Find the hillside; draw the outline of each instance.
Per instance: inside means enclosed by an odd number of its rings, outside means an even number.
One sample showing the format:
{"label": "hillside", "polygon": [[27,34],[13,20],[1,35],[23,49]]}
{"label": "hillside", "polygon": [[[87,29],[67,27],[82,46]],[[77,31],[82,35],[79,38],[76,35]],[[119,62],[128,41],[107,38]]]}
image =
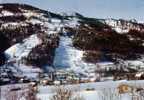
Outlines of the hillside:
{"label": "hillside", "polygon": [[[0,63],[1,81],[8,82],[12,79],[17,79],[16,82],[22,77],[35,80],[38,79],[40,74],[47,73],[59,70],[65,70],[74,74],[78,74],[78,77],[92,79],[100,81],[99,77],[102,74],[99,73],[104,73],[102,77],[109,77],[113,76],[117,80],[117,76],[116,74],[120,75],[126,73],[135,73],[134,75],[144,70],[144,61],[143,57],[144,53],[144,24],[131,20],[130,21],[122,19],[103,19],[89,18],[77,13],[71,15],[63,14],[58,14],[43,10],[29,5],[21,4],[0,4]],[[11,75],[8,74],[10,71]]]}

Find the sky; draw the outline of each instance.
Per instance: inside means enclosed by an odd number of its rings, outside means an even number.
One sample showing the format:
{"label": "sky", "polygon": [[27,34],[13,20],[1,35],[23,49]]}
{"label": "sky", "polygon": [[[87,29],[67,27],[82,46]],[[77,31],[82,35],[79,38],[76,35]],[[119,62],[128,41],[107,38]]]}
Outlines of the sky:
{"label": "sky", "polygon": [[3,3],[24,3],[32,5],[38,7],[42,9],[48,10],[56,12],[78,12],[84,15],[89,17],[102,18],[113,18],[120,19],[118,18],[129,19],[136,19],[139,21],[140,21],[144,22],[144,0],[0,0]]}

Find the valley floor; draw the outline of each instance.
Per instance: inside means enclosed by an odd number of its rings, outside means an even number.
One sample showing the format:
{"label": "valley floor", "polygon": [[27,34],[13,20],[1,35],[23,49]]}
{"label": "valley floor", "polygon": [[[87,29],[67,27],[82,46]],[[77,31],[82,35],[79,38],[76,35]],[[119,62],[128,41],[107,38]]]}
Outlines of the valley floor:
{"label": "valley floor", "polygon": [[[71,85],[66,85],[60,86],[56,85],[48,86],[50,85],[45,86],[39,85],[37,87],[37,92],[36,97],[37,95],[38,100],[51,100],[52,96],[55,94],[57,89],[60,88],[68,89],[68,90],[72,91],[73,95],[82,97],[85,100],[144,100],[144,90],[142,91],[137,91],[137,89],[144,88],[144,82],[143,80],[137,81],[129,81],[123,80],[121,81],[116,81],[100,82],[90,83],[86,83]],[[16,94],[21,95],[21,93],[28,91],[28,88],[30,84],[16,84],[11,85],[0,86],[0,94],[1,100],[12,100],[7,98],[13,97],[12,93]],[[128,87],[129,88],[124,91],[126,92],[121,93],[119,87],[123,85],[127,85]],[[15,96],[20,98],[14,100],[28,100],[24,98],[19,96]],[[129,89],[130,88],[132,89]],[[135,98],[137,99],[134,99]]]}
{"label": "valley floor", "polygon": [[[119,81],[113,82],[115,81],[105,82],[88,83],[73,85],[71,85],[61,86],[67,89],[71,89],[69,90],[73,91],[74,95],[78,95],[82,97],[83,98],[85,99],[83,100],[132,100],[132,98],[136,97],[141,98],[137,100],[143,100],[144,98],[142,97],[137,93],[128,92],[120,94],[118,91],[119,91],[118,88],[121,85],[126,84],[131,87],[136,88],[144,87],[144,81],[128,81],[122,80],[124,81]],[[55,94],[55,90],[59,87],[57,86],[38,86],[38,89],[39,93],[37,95],[38,98],[40,98],[40,100],[50,100],[50,98]],[[136,100],[138,99],[133,99]]]}
{"label": "valley floor", "polygon": [[[128,81],[122,80],[124,81],[119,81],[113,82],[115,81],[103,82],[88,83],[73,85],[60,86],[62,87],[70,90],[73,91],[73,95],[79,96],[83,98],[85,99],[83,100],[144,100],[144,94],[140,95],[138,92],[130,91],[123,93],[119,93],[119,88],[117,88],[121,85],[125,85],[124,84],[129,86],[133,88],[134,89],[139,88],[143,88],[144,86],[144,81]],[[40,98],[40,100],[51,100],[52,96],[54,95],[57,88],[59,88],[59,86],[38,86],[38,91],[39,91],[37,95],[38,98]],[[138,98],[139,99],[134,99],[134,98]]]}

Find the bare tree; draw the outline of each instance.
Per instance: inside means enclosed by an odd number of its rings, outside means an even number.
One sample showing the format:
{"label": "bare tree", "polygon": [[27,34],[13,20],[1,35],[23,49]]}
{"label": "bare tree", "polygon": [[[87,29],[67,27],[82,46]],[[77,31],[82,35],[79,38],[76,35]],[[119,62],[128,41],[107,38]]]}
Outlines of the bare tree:
{"label": "bare tree", "polygon": [[83,98],[79,95],[74,94],[74,92],[72,90],[64,88],[65,87],[58,87],[55,92],[56,92],[55,95],[52,96],[51,100],[84,100],[84,98]]}

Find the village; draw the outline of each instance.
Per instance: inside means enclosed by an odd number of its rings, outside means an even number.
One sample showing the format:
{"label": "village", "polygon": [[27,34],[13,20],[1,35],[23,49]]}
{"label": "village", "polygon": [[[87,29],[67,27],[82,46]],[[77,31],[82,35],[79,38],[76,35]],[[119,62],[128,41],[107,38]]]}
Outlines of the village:
{"label": "village", "polygon": [[[140,72],[132,72],[126,71],[123,73],[122,71],[121,73],[122,69],[121,67],[118,71],[118,69],[111,66],[107,66],[103,69],[93,70],[87,72],[87,74],[77,73],[71,70],[67,71],[68,70],[58,70],[51,73],[45,73],[41,75],[40,74],[40,79],[42,79],[38,82],[43,85],[56,85],[73,84],[79,84],[84,83],[99,82],[110,81],[127,80],[143,80],[144,78],[144,71],[143,73],[144,68],[143,70],[142,68]],[[109,65],[112,65],[112,63],[110,64],[109,62]],[[114,73],[112,72],[117,71]]]}
{"label": "village", "polygon": [[1,69],[1,80],[4,80],[0,83],[2,84],[21,83],[26,83],[33,82],[34,84],[45,85],[60,85],[77,84],[86,83],[99,82],[110,81],[127,80],[143,80],[144,78],[144,72],[143,66],[139,66],[138,69],[140,71],[136,71],[131,69],[130,68],[133,68],[133,66],[129,64],[128,63],[129,67],[129,71],[127,68],[127,66],[116,67],[114,63],[111,62],[99,63],[97,65],[97,69],[95,68],[96,69],[91,68],[91,69],[84,73],[78,73],[72,70],[55,69],[51,67],[51,71],[47,72],[41,72],[37,71],[37,76],[34,78],[27,78],[27,77],[22,75],[23,72],[19,69],[11,64],[15,69],[16,70],[18,70],[20,74],[19,75],[12,73],[8,65],[6,66],[4,67],[6,68]]}

